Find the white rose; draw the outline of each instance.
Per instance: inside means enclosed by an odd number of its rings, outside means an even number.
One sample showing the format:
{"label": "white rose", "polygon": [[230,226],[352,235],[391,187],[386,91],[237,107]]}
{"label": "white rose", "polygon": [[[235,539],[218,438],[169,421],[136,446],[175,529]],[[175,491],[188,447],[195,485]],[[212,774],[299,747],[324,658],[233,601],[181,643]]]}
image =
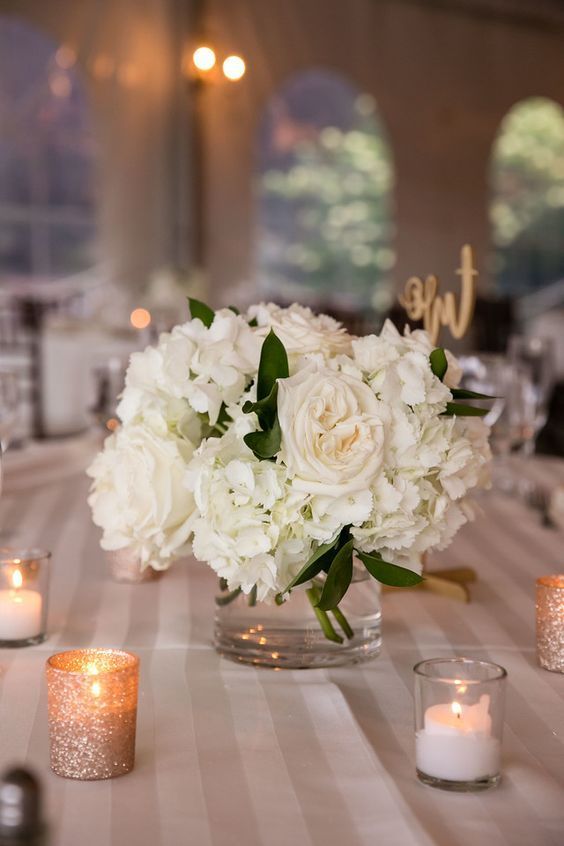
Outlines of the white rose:
{"label": "white rose", "polygon": [[131,546],[140,556],[143,564],[149,564],[158,569],[165,568],[173,558],[185,552],[193,521],[194,499],[183,483],[187,463],[191,457],[193,447],[184,440],[170,435],[165,435],[146,425],[133,425],[121,429],[107,439],[104,448],[87,471],[93,482],[89,503],[92,509],[94,523],[103,529],[102,548],[109,551]]}
{"label": "white rose", "polygon": [[308,493],[323,494],[334,497],[367,489],[380,470],[383,455],[384,427],[379,414],[379,403],[370,388],[361,381],[346,374],[324,370],[302,370],[288,379],[279,380],[278,413],[282,434],[281,450],[278,459],[284,462],[292,479],[294,488]]}
{"label": "white rose", "polygon": [[255,319],[258,325],[254,332],[260,337],[265,338],[271,328],[283,344],[289,356],[322,353],[324,357],[339,354],[349,354],[351,350],[351,337],[339,322],[324,314],[315,314],[308,308],[295,303],[287,308],[282,308],[271,303],[251,306],[248,313],[249,319]]}

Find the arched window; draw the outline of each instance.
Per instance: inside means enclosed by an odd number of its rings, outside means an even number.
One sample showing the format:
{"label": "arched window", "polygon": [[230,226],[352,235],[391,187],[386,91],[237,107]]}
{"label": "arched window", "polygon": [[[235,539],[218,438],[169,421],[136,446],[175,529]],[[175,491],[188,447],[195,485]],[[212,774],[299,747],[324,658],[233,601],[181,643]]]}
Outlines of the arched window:
{"label": "arched window", "polygon": [[91,131],[84,87],[75,67],[76,56],[69,47],[59,45],[18,18],[0,17],[0,279],[32,276],[50,278],[67,275],[88,267],[94,262],[95,230],[95,168],[96,150]]}
{"label": "arched window", "polygon": [[258,205],[256,256],[261,296],[281,301],[295,300],[345,311],[372,307],[377,311],[385,311],[392,302],[391,270],[394,264],[392,207],[393,167],[389,146],[372,97],[359,91],[339,75],[325,70],[312,70],[295,75],[269,102],[259,130]]}
{"label": "arched window", "polygon": [[492,196],[490,209],[494,254],[494,274],[498,290],[506,295],[518,296],[534,292],[553,282],[564,280],[564,110],[557,104],[545,98],[530,98],[515,105],[503,119],[493,151],[491,169]]}

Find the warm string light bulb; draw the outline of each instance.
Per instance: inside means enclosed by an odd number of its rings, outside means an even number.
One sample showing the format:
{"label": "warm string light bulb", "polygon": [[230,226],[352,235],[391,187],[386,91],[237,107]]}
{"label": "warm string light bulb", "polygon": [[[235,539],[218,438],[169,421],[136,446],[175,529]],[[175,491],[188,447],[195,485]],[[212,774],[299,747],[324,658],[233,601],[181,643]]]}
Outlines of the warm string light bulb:
{"label": "warm string light bulb", "polygon": [[224,61],[222,66],[223,68],[223,72],[226,78],[232,81],[236,81],[240,79],[244,76],[246,70],[246,66],[243,58],[237,55],[229,55]]}
{"label": "warm string light bulb", "polygon": [[214,50],[207,46],[200,46],[194,52],[192,58],[194,65],[199,71],[206,72],[210,71],[216,65],[216,56]]}

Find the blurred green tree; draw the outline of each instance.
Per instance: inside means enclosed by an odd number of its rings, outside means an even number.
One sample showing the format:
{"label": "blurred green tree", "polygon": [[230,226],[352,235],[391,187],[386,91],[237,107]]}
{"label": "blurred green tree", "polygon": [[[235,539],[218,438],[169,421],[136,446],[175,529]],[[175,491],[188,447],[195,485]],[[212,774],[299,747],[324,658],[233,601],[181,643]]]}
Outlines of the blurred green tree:
{"label": "blurred green tree", "polygon": [[564,278],[564,110],[557,104],[545,98],[531,98],[519,103],[511,109],[502,122],[492,155],[491,176],[492,201],[490,211],[494,251],[494,274],[499,291],[511,295],[518,295],[533,291],[553,282]]}
{"label": "blurred green tree", "polygon": [[[383,313],[392,303],[391,270],[394,264],[392,198],[394,172],[390,149],[382,126],[376,114],[372,97],[356,94],[345,126],[319,125],[280,109],[271,128],[269,141],[276,150],[259,176],[260,222],[258,244],[260,270],[268,295],[347,308],[372,308]],[[281,137],[283,152],[276,154],[279,147]]]}

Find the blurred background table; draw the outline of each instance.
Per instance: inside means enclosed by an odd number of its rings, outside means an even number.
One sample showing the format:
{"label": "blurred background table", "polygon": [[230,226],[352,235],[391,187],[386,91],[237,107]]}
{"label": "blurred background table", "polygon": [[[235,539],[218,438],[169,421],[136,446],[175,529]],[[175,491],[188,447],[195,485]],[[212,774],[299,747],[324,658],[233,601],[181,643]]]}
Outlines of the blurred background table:
{"label": "blurred background table", "polygon": [[[451,549],[433,558],[432,566],[474,566],[479,576],[467,606],[424,592],[384,595],[384,648],[380,658],[369,664],[328,671],[272,671],[235,665],[220,659],[211,646],[215,577],[195,561],[181,562],[159,581],[131,586],[110,581],[86,503],[88,481],[82,470],[96,446],[85,440],[58,454],[55,460],[69,471],[61,477],[8,461],[0,519],[3,543],[41,544],[53,551],[49,640],[39,647],[0,651],[0,766],[23,762],[36,770],[44,783],[54,846],[105,844],[249,846],[334,846],[381,843],[390,846],[466,846],[480,841],[511,846],[556,846],[564,841],[564,676],[540,670],[535,660],[534,581],[539,575],[562,570],[562,532],[544,527],[537,512],[504,495],[487,494],[483,518],[462,530]],[[422,658],[457,654],[493,660],[509,670],[503,780],[499,789],[475,795],[448,794],[422,786],[415,777],[412,666]],[[111,781],[86,783],[61,780],[49,771],[44,660],[56,650],[93,645],[123,647],[140,654],[142,663],[136,768],[131,775]],[[549,487],[564,483],[564,462],[537,459],[528,463],[531,478]]]}

